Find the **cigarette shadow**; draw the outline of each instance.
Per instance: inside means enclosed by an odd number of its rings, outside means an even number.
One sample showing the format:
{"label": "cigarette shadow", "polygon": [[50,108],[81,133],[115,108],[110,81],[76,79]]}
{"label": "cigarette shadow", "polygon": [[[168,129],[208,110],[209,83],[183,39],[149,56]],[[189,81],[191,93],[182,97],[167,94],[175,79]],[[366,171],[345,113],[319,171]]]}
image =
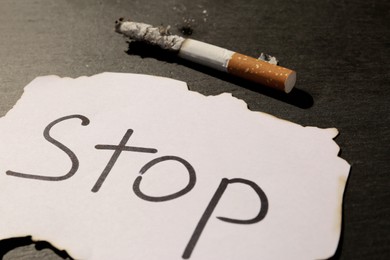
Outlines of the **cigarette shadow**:
{"label": "cigarette shadow", "polygon": [[203,73],[217,78],[250,90],[270,97],[295,106],[303,109],[307,109],[313,106],[314,102],[312,96],[308,93],[295,87],[289,94],[263,86],[253,82],[213,69],[207,67],[199,64],[179,58],[175,53],[169,51],[165,51],[158,47],[135,41],[128,42],[128,50],[125,52],[129,55],[137,55],[143,58],[153,58],[162,61],[179,64],[193,69]]}
{"label": "cigarette shadow", "polygon": [[35,245],[35,249],[39,251],[45,249],[49,249],[59,256],[60,257],[64,259],[73,260],[73,259],[66,251],[57,249],[48,242],[46,241],[33,241],[30,235],[25,237],[19,237],[0,240],[0,259],[3,259],[6,254],[15,249],[19,247],[27,246],[33,244]]}

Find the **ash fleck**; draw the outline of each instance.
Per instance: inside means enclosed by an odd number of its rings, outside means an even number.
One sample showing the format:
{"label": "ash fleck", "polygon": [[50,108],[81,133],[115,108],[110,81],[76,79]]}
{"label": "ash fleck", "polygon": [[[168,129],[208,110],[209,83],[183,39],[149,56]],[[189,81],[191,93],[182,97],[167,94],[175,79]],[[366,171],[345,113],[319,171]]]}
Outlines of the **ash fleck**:
{"label": "ash fleck", "polygon": [[274,65],[278,65],[279,63],[280,62],[276,59],[277,58],[268,54],[262,53],[261,53],[258,59],[269,63]]}
{"label": "ash fleck", "polygon": [[190,25],[183,25],[183,26],[179,28],[180,32],[184,35],[188,36],[193,34],[193,30]]}
{"label": "ash fleck", "polygon": [[178,29],[182,35],[188,36],[193,34],[194,32],[194,27],[196,27],[196,23],[195,25],[196,20],[193,18],[187,18],[183,17],[183,22],[182,24],[178,26]]}

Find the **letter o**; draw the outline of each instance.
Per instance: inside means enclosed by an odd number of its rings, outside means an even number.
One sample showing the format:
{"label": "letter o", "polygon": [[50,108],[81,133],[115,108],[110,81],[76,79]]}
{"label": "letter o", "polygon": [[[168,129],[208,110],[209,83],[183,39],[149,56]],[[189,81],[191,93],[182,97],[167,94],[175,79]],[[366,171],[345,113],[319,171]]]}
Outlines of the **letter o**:
{"label": "letter o", "polygon": [[187,193],[192,190],[195,185],[196,181],[196,176],[194,168],[185,160],[179,157],[175,156],[163,156],[154,159],[143,166],[140,171],[141,175],[143,174],[153,166],[164,161],[168,161],[170,160],[177,161],[184,165],[188,172],[189,176],[189,181],[186,187],[179,191],[175,193],[168,195],[162,196],[156,197],[158,196],[149,196],[143,193],[140,189],[140,184],[142,180],[142,176],[139,176],[135,179],[133,186],[133,190],[136,195],[140,198],[147,201],[158,202],[166,201],[175,199],[186,194]]}

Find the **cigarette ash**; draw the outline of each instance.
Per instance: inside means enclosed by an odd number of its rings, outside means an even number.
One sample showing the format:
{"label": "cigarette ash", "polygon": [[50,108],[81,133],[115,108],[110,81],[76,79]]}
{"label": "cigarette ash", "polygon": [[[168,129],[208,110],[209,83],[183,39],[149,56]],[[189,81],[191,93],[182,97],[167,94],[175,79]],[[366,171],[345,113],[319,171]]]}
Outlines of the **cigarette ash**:
{"label": "cigarette ash", "polygon": [[178,28],[181,33],[186,36],[192,35],[194,31],[193,29],[195,21],[195,19],[185,18],[183,18],[183,24]]}
{"label": "cigarette ash", "polygon": [[165,27],[159,26],[158,28],[148,24],[129,21],[125,21],[124,18],[120,18],[115,21],[115,31],[127,37],[132,41],[144,42],[148,44],[158,46],[163,49],[174,51],[178,51],[180,48],[185,38],[175,35],[171,35],[169,31],[170,26]]}
{"label": "cigarette ash", "polygon": [[[172,8],[175,12],[179,13],[182,17],[182,22],[177,24],[175,24],[179,32],[184,36],[188,36],[192,35],[197,27],[202,24],[200,21],[203,21],[203,23],[206,23],[208,18],[208,10],[204,9],[203,5],[197,5],[196,7],[192,8],[187,8],[186,6],[182,5],[177,5]],[[189,13],[188,10],[192,10]]]}
{"label": "cigarette ash", "polygon": [[191,26],[183,26],[179,28],[180,32],[184,35],[188,36],[193,34],[193,28],[192,30]]}
{"label": "cigarette ash", "polygon": [[277,58],[268,54],[262,53],[261,53],[258,59],[259,60],[261,60],[269,63],[274,65],[278,65],[279,63],[280,62],[276,59]]}

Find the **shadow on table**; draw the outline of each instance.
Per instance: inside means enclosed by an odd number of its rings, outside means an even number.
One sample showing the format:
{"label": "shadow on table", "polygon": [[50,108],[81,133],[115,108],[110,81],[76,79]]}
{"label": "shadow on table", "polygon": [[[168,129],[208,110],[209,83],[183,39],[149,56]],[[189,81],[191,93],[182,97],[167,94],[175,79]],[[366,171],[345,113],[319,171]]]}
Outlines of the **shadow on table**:
{"label": "shadow on table", "polygon": [[32,241],[31,236],[27,236],[25,237],[21,237],[5,239],[0,241],[0,259],[3,259],[6,254],[15,249],[19,247],[27,246],[33,244],[35,245],[35,249],[39,251],[45,249],[49,249],[51,250],[60,257],[64,259],[73,260],[73,258],[69,256],[67,252],[63,250],[59,250],[53,246],[48,242],[44,241]]}
{"label": "shadow on table", "polygon": [[179,58],[174,52],[166,51],[156,46],[149,45],[141,42],[132,41],[128,43],[128,50],[125,52],[129,55],[138,55],[143,58],[154,58],[161,61],[172,63],[176,63],[193,69],[211,76],[231,83],[241,87],[246,88],[252,91],[260,93],[270,97],[292,105],[303,109],[307,109],[313,106],[314,102],[312,96],[308,93],[302,90],[295,88],[288,94],[254,83],[244,79],[233,76],[224,72],[212,69],[196,63]]}

